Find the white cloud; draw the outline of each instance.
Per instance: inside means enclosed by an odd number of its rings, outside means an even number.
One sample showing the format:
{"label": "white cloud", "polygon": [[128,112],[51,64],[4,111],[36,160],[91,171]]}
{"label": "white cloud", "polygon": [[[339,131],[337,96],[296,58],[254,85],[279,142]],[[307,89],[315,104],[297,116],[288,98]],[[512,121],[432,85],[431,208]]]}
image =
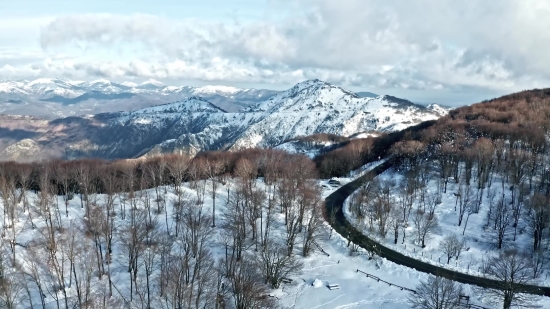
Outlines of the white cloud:
{"label": "white cloud", "polygon": [[[506,92],[542,86],[550,81],[550,58],[546,55],[550,47],[550,20],[546,17],[550,12],[550,2],[502,0],[498,5],[488,1],[421,0],[417,1],[347,0],[298,0],[306,10],[291,14],[285,19],[228,24],[195,20],[176,20],[145,14],[126,15],[94,14],[57,17],[41,29],[40,42],[44,55],[52,59],[47,66],[43,61],[32,66],[5,63],[0,72],[4,75],[22,76],[26,74],[69,76],[85,79],[99,76],[111,78],[139,77],[143,78],[286,84],[309,78],[319,78],[345,85],[375,89],[418,89],[428,91],[439,91],[443,89],[486,89]],[[61,51],[71,59],[54,59]]]}

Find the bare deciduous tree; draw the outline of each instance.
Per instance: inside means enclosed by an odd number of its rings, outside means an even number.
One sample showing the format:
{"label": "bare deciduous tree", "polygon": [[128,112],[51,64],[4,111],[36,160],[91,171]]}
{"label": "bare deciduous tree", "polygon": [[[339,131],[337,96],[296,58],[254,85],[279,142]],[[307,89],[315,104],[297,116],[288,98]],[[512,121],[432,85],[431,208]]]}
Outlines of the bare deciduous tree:
{"label": "bare deciduous tree", "polygon": [[526,216],[527,222],[533,234],[533,249],[534,251],[538,250],[541,244],[542,240],[543,234],[547,229],[550,219],[550,208],[548,202],[548,197],[541,194],[535,194],[531,196],[528,205],[528,211],[525,216]]}
{"label": "bare deciduous tree", "polygon": [[461,307],[459,304],[459,297],[462,292],[461,286],[457,283],[451,280],[437,276],[430,276],[426,281],[422,281],[416,288],[416,293],[411,293],[408,299],[411,308],[418,309],[456,309]]}
{"label": "bare deciduous tree", "polygon": [[301,269],[302,265],[295,256],[288,256],[285,246],[274,242],[269,242],[266,250],[263,250],[257,257],[257,263],[263,274],[265,281],[265,283],[270,285],[274,288],[279,288],[280,285],[283,279],[288,277],[296,273]]}
{"label": "bare deciduous tree", "polygon": [[262,276],[259,272],[254,262],[252,257],[246,256],[237,263],[234,270],[232,271],[233,275],[227,279],[229,279],[230,288],[234,303],[236,309],[251,309],[276,308],[274,300],[267,296],[267,286],[262,283]]}
{"label": "bare deciduous tree", "polygon": [[497,248],[502,249],[504,242],[505,236],[508,234],[511,221],[512,221],[511,210],[509,204],[503,199],[505,198],[501,198],[491,207],[493,208],[491,221],[494,233],[497,239]]}
{"label": "bare deciduous tree", "polygon": [[307,210],[305,222],[305,229],[303,239],[303,245],[302,252],[303,256],[308,256],[311,251],[313,244],[318,242],[323,224],[322,213],[322,209],[324,206],[322,199],[321,191],[319,189],[313,193],[314,195],[309,206]]}
{"label": "bare deciduous tree", "polygon": [[512,306],[519,305],[526,307],[530,306],[532,296],[521,292],[523,291],[522,285],[530,284],[533,280],[532,264],[528,256],[515,250],[506,250],[496,257],[490,258],[483,267],[485,274],[497,280],[499,286],[495,289],[484,289],[486,294],[498,297],[503,300],[503,309],[508,309]]}
{"label": "bare deciduous tree", "polygon": [[447,257],[447,263],[448,265],[450,261],[454,256],[457,260],[458,259],[465,245],[465,244],[464,240],[459,240],[457,236],[453,234],[452,235],[445,237],[443,241],[440,243],[440,247]]}
{"label": "bare deciduous tree", "polygon": [[205,174],[210,181],[209,191],[210,191],[212,198],[212,227],[216,227],[215,220],[215,215],[217,190],[221,181],[218,178],[221,173],[223,173],[223,162],[216,160],[206,160],[204,168]]}
{"label": "bare deciduous tree", "polygon": [[418,242],[424,249],[425,243],[428,237],[437,230],[438,226],[437,218],[433,215],[431,217],[429,213],[425,213],[418,208],[413,216],[413,224],[414,224]]}

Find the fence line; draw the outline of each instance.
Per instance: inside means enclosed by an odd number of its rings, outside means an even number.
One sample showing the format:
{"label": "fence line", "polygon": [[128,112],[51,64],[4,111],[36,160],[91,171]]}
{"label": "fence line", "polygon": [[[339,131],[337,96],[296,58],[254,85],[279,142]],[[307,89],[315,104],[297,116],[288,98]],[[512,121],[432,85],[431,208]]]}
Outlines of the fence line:
{"label": "fence line", "polygon": [[395,286],[401,289],[401,290],[405,290],[411,292],[415,294],[417,293],[415,290],[400,286],[396,284],[391,283],[373,275],[367,273],[358,269],[357,268],[356,272],[360,272],[367,276],[368,277],[378,281],[378,282],[382,282],[387,284],[390,286]]}
{"label": "fence line", "polygon": [[324,254],[327,256],[330,256],[330,254],[329,254],[314,240],[312,240],[312,242],[317,248],[318,249]]}
{"label": "fence line", "polygon": [[[394,286],[400,288],[401,290],[405,290],[415,294],[417,294],[417,291],[409,288],[403,287],[399,285],[383,280],[378,277],[365,272],[358,269],[356,269],[356,272],[359,272],[363,274],[369,278],[371,278],[378,281],[378,282],[382,282],[387,284],[390,286]],[[459,303],[459,307],[460,306],[467,309],[491,309],[489,308],[473,304],[466,303]]]}

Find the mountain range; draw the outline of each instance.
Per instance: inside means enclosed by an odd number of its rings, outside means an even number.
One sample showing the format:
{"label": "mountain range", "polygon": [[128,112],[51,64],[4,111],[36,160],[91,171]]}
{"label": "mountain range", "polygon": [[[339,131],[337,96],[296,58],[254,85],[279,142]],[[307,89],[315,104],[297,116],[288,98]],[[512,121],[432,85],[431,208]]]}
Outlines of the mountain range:
{"label": "mountain range", "polygon": [[[319,80],[308,80],[237,111],[228,110],[204,97],[192,96],[179,101],[126,112],[113,112],[90,115],[65,117],[52,120],[41,119],[29,116],[0,116],[0,158],[21,160],[40,157],[56,157],[69,158],[96,157],[108,159],[131,158],[163,152],[183,151],[192,154],[205,150],[233,150],[252,147],[277,147],[297,137],[321,133],[329,133],[344,136],[351,136],[364,132],[400,130],[427,120],[437,119],[449,111],[437,105],[424,106],[402,99],[386,95],[374,97],[362,97],[350,91]],[[111,86],[105,85],[105,89],[96,91],[106,96],[117,92],[109,92]],[[158,87],[151,83],[150,88]]]}
{"label": "mountain range", "polygon": [[201,87],[181,86],[166,86],[156,80],[150,80],[140,84],[129,82],[117,83],[102,79],[90,82],[73,81],[53,78],[54,79],[41,78],[31,81],[0,81],[0,114],[25,115],[49,119],[71,116],[79,116],[99,113],[134,110],[160,104],[174,102],[195,96],[199,96],[206,99],[227,111],[234,112],[239,111],[250,105],[264,100],[278,93],[279,91],[260,89],[245,89],[223,86],[205,86]]}

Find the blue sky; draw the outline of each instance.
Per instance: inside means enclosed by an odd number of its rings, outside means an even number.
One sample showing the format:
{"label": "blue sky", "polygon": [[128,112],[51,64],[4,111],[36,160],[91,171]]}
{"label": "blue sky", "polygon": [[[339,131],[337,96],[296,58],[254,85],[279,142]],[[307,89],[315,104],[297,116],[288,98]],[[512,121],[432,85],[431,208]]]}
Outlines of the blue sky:
{"label": "blue sky", "polygon": [[49,15],[54,16],[68,14],[91,13],[102,13],[107,12],[123,14],[137,12],[147,12],[153,14],[170,15],[174,17],[207,17],[220,18],[227,13],[223,11],[230,11],[235,9],[258,10],[262,10],[265,6],[270,4],[266,1],[242,0],[229,1],[217,0],[203,0],[199,1],[187,0],[162,0],[154,1],[134,0],[130,1],[126,0],[111,1],[107,0],[85,1],[59,0],[44,1],[38,0],[28,0],[24,1],[10,1],[9,5],[3,7],[2,16],[21,17],[27,17]]}
{"label": "blue sky", "polygon": [[4,1],[0,16],[0,79],[13,80],[53,77],[81,80],[105,78],[116,81],[141,81],[152,79],[175,85],[197,85],[214,84],[262,88],[283,89],[306,79],[318,78],[352,90],[396,95],[416,101],[449,104],[471,103],[514,91],[550,86],[550,58],[546,55],[550,45],[549,21],[550,3],[541,1],[502,0],[498,6],[486,1],[421,0],[416,1],[350,0],[235,0],[79,1],[56,0],[48,1],[25,0],[21,1]]}

